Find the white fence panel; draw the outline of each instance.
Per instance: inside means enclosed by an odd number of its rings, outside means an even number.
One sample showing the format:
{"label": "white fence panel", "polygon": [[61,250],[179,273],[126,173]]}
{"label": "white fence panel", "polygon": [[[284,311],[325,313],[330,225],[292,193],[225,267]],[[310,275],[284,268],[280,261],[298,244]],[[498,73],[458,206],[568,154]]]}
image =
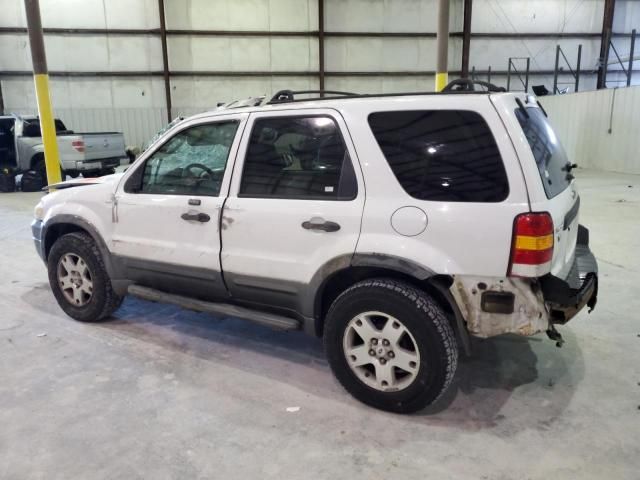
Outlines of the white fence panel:
{"label": "white fence panel", "polygon": [[623,173],[640,174],[640,87],[598,90],[573,94],[542,97],[540,101],[549,114],[550,120],[557,132],[571,160],[583,167]]}

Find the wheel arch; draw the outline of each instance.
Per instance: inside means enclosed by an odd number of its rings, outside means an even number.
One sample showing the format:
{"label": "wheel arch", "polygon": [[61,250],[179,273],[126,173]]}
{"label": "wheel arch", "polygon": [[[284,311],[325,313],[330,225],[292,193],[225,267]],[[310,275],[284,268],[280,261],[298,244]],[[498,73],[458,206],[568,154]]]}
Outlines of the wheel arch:
{"label": "wheel arch", "polygon": [[449,289],[453,282],[453,277],[449,275],[437,274],[429,269],[413,262],[397,257],[377,254],[371,255],[360,255],[356,254],[348,266],[336,270],[326,277],[316,290],[314,305],[314,321],[315,333],[319,338],[323,336],[325,316],[334,300],[345,290],[356,283],[371,278],[391,278],[403,281],[412,285],[429,294],[445,310],[458,339],[465,352],[470,354],[470,341],[465,321]]}
{"label": "wheel arch", "polygon": [[47,220],[43,228],[42,236],[44,257],[46,262],[51,248],[57,239],[66,234],[76,232],[80,232],[88,234],[94,241],[103,259],[108,274],[111,279],[117,278],[114,263],[110,252],[107,247],[106,243],[95,227],[91,223],[84,219],[74,215],[60,214]]}

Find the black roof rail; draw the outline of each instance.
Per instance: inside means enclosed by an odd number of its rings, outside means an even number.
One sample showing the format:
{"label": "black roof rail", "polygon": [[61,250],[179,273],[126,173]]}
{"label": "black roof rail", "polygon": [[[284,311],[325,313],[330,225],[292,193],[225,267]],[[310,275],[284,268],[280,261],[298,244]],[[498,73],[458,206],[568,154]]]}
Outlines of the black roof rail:
{"label": "black roof rail", "polygon": [[[387,93],[361,94],[339,91],[326,90],[322,91],[318,90],[308,90],[302,91],[282,90],[277,92],[266,104],[269,105],[285,103],[313,101],[316,100],[334,100],[338,98],[353,99],[376,98],[423,95],[427,96],[447,94],[487,94],[493,92],[506,92],[505,88],[483,81],[462,78],[454,80],[447,85],[441,92],[428,91]],[[329,96],[310,98],[296,98],[295,96],[305,94],[328,94]],[[485,86],[485,90],[476,90],[475,85]]]}
{"label": "black roof rail", "polygon": [[[358,94],[347,92],[327,90],[305,90],[299,91],[285,90],[281,90],[276,93],[267,104],[274,104],[291,102],[296,101],[295,96],[296,95],[316,94],[320,95],[327,94],[331,95],[348,96],[358,96]],[[324,97],[320,97],[317,99],[321,99]],[[312,100],[310,99],[304,99],[307,100]]]}
{"label": "black roof rail", "polygon": [[474,80],[466,78],[462,78],[451,81],[448,85],[446,85],[442,91],[442,93],[465,92],[471,92],[476,91],[475,85],[479,85],[485,87],[487,92],[506,92],[506,89],[504,87],[500,87],[488,82],[478,80]]}

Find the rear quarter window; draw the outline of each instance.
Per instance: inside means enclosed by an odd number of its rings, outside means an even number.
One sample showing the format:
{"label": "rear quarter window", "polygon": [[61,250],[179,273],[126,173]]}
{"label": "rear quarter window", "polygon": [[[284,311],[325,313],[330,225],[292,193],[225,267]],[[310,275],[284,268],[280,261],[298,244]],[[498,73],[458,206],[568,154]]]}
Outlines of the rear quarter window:
{"label": "rear quarter window", "polygon": [[507,198],[509,191],[508,181],[501,156],[489,127],[481,115],[476,112],[459,110],[397,111],[371,113],[368,119],[369,125],[384,156],[401,186],[412,197],[422,200],[458,202],[501,202]]}

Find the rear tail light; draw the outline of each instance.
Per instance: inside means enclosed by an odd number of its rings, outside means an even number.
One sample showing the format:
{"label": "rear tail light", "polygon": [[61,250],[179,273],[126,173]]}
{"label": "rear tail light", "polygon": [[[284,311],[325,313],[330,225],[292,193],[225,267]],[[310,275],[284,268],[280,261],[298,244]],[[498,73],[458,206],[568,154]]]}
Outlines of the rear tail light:
{"label": "rear tail light", "polygon": [[85,145],[84,141],[80,140],[75,140],[71,142],[72,147],[77,151],[80,152],[85,152]]}
{"label": "rear tail light", "polygon": [[550,271],[554,245],[553,220],[549,213],[526,213],[517,216],[514,222],[513,241],[508,272],[508,276],[537,277],[544,275]]}

